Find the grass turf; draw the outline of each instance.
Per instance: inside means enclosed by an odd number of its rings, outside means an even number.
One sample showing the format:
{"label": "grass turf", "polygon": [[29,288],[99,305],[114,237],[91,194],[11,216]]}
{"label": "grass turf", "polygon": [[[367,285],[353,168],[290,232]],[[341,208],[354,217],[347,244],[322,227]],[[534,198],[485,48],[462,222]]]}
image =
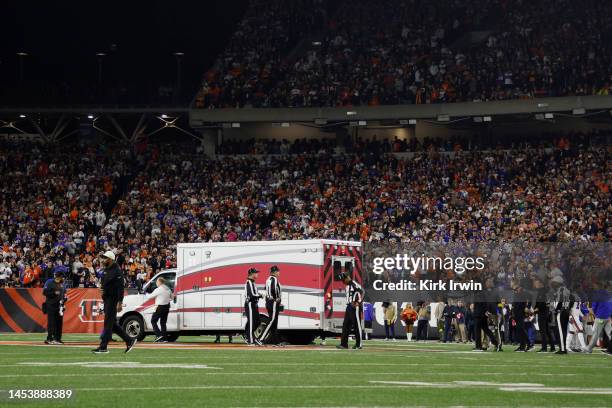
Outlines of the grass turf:
{"label": "grass turf", "polygon": [[[327,346],[307,350],[298,348],[231,348],[187,350],[137,347],[127,356],[122,349],[112,349],[109,355],[94,355],[88,350],[93,347],[0,345],[0,406],[134,407],[207,406],[258,407],[331,406],[488,406],[612,407],[612,358],[595,351],[592,355],[576,354],[561,356],[551,354],[513,353],[510,346],[502,353],[470,353],[471,345],[366,341],[363,350],[335,350],[336,340],[329,340]],[[9,401],[7,391],[11,389],[73,389],[75,396],[70,400]],[[45,335],[20,335],[2,334],[0,341],[41,340]],[[89,335],[66,335],[64,341],[96,341],[96,337]],[[212,337],[185,338],[178,341],[212,343]]]}

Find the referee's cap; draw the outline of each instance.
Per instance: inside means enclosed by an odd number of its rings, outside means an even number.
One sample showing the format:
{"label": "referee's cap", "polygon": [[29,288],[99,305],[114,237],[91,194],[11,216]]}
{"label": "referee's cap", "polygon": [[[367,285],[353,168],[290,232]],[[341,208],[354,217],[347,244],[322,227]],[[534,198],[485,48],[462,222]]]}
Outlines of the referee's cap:
{"label": "referee's cap", "polygon": [[563,284],[564,282],[563,278],[560,276],[554,276],[551,280],[551,282],[559,284]]}
{"label": "referee's cap", "polygon": [[277,265],[273,265],[270,269],[270,273],[274,273],[280,271],[280,269]]}
{"label": "referee's cap", "polygon": [[256,273],[260,272],[258,270],[254,268],[250,268],[247,273],[248,273],[249,276],[255,273]]}

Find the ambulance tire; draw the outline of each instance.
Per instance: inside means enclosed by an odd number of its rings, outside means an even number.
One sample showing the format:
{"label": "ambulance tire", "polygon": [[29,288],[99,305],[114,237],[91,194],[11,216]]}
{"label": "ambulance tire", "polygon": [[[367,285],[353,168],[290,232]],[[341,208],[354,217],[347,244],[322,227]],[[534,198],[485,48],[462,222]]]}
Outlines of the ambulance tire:
{"label": "ambulance tire", "polygon": [[137,338],[138,341],[142,341],[146,337],[145,330],[144,321],[139,315],[133,314],[126,317],[123,321],[121,325],[124,331],[128,336],[133,338]]}
{"label": "ambulance tire", "polygon": [[[260,320],[260,324],[259,325],[255,330],[254,335],[263,343],[265,343],[267,339],[260,338],[261,335],[265,330],[270,321],[269,317],[266,315],[260,314],[259,316]],[[269,338],[269,335],[265,336]]]}
{"label": "ambulance tire", "polygon": [[287,334],[284,336],[286,340],[289,344],[296,345],[308,345],[315,341],[315,337],[314,335],[306,334],[299,334],[295,333],[297,334]]}

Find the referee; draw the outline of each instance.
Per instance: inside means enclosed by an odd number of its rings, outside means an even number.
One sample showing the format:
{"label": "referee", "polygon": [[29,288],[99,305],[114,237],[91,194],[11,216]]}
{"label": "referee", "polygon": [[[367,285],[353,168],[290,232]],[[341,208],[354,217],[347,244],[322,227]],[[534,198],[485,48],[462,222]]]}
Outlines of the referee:
{"label": "referee", "polygon": [[570,292],[564,285],[564,281],[561,275],[556,275],[551,280],[551,285],[555,291],[555,310],[557,326],[559,333],[558,343],[559,349],[555,354],[567,354],[567,334],[570,312],[574,302]]}
{"label": "referee", "polygon": [[281,288],[279,280],[280,269],[275,265],[270,268],[270,276],[266,282],[266,307],[270,320],[264,331],[260,337],[260,341],[275,345],[279,345],[279,341],[277,329],[278,323],[278,317],[281,306]]}
{"label": "referee", "polygon": [[250,268],[248,271],[248,278],[245,284],[245,312],[247,320],[245,327],[245,335],[248,345],[250,346],[263,345],[256,337],[254,333],[260,323],[258,307],[258,302],[261,296],[259,294],[255,282],[258,276],[259,271],[254,268]]}
{"label": "referee", "polygon": [[352,278],[347,274],[343,274],[342,280],[346,287],[346,309],[344,318],[340,345],[335,346],[340,349],[348,349],[348,340],[350,329],[354,330],[354,335],[356,343],[352,348],[355,349],[362,349],[361,343],[362,339],[362,333],[360,313],[363,296],[363,290],[361,286],[352,280]]}

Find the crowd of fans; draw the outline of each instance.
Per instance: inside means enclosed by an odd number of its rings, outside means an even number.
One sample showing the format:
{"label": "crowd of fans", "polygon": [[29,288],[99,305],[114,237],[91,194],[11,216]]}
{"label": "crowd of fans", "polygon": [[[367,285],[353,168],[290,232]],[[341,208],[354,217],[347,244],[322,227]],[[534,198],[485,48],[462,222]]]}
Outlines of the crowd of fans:
{"label": "crowd of fans", "polygon": [[607,132],[594,131],[587,134],[577,133],[562,138],[555,134],[543,134],[534,139],[530,134],[522,135],[509,135],[502,138],[475,138],[471,136],[452,136],[447,138],[435,137],[426,137],[419,139],[414,137],[400,138],[396,136],[386,137],[358,137],[354,140],[348,137],[319,139],[313,138],[296,139],[292,141],[275,139],[231,139],[223,141],[217,148],[217,154],[224,155],[279,155],[304,153],[315,154],[328,154],[338,152],[379,154],[384,153],[452,152],[494,150],[533,149],[567,149],[571,147],[570,138],[575,147],[589,146],[593,144],[602,145],[610,142],[611,135]]}
{"label": "crowd of fans", "polygon": [[205,158],[196,148],[188,149],[179,145],[153,145],[136,154],[117,149],[106,151],[83,146],[2,146],[0,157],[1,198],[0,217],[1,256],[0,261],[0,284],[14,286],[39,286],[53,270],[65,270],[74,286],[96,286],[100,272],[96,257],[103,250],[114,249],[131,286],[138,286],[159,270],[176,265],[175,246],[177,242],[263,240],[322,238],[359,240],[365,242],[442,242],[530,240],[540,242],[592,241],[607,242],[610,238],[610,151],[604,134],[597,137],[567,136],[539,149],[521,145],[509,150],[455,151],[443,154],[436,149],[424,149],[407,158],[382,151],[336,153],[330,151],[301,154],[252,156],[246,155],[223,156],[215,160]]}
{"label": "crowd of fans", "polygon": [[[304,8],[291,6],[294,2],[274,1],[275,23],[261,24],[266,13],[256,13],[258,0],[244,19],[226,52],[219,59],[216,67],[208,72],[196,100],[196,107],[319,107],[476,101],[571,95],[609,94],[612,86],[612,59],[609,45],[612,37],[612,13],[605,3],[597,0],[574,2],[569,0],[535,1],[476,0],[468,1],[446,0],[431,2],[424,0],[388,0],[375,2],[364,0],[341,0],[333,11],[325,8],[327,2],[320,0],[315,8],[307,2],[298,3]],[[286,24],[289,15],[296,22],[302,38],[321,37],[317,46],[294,55],[288,51],[298,44],[298,36],[289,36],[294,24]],[[478,42],[458,41],[476,30],[490,33]]]}

